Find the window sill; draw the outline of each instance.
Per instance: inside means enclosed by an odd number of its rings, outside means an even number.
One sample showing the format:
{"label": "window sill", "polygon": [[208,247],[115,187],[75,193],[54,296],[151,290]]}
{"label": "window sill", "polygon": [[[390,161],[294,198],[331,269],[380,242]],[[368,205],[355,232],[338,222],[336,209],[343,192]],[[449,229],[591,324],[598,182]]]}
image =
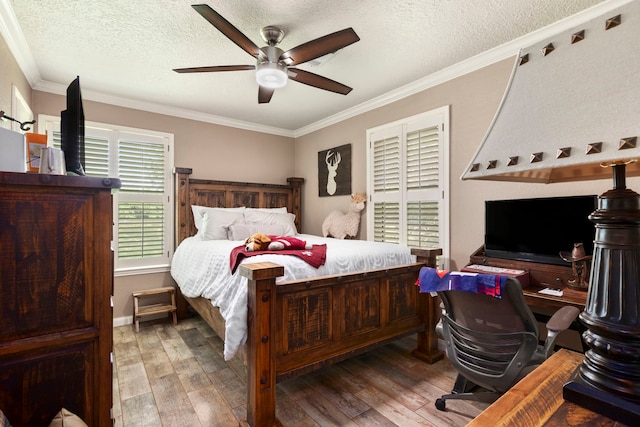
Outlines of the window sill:
{"label": "window sill", "polygon": [[170,272],[170,265],[159,265],[157,266],[141,267],[137,267],[121,268],[114,271],[114,277],[130,276],[137,275],[149,274],[158,273],[166,273]]}

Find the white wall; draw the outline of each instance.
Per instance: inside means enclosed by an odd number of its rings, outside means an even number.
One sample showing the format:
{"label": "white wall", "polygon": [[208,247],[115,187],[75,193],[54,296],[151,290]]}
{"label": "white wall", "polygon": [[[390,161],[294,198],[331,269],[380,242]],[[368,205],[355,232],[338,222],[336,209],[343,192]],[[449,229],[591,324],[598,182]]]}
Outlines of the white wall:
{"label": "white wall", "polygon": [[[0,68],[1,72],[0,85],[0,110],[5,112],[9,116],[21,121],[29,120],[30,118],[17,117],[16,112],[12,111],[12,87],[14,84],[27,102],[31,104],[32,90],[26,78],[20,69],[9,49],[4,39],[0,36]],[[11,123],[4,118],[0,124],[3,128],[11,129]]]}
{"label": "white wall", "polygon": [[[174,133],[175,166],[193,168],[192,178],[283,184],[287,184],[285,179],[294,175],[294,139],[285,137],[277,136],[173,117],[84,100],[85,119],[89,121]],[[120,276],[115,278],[114,305],[114,319],[131,317],[133,308],[132,292],[149,288],[173,285],[169,272],[140,275]],[[39,91],[33,91],[33,108],[36,113],[57,116],[65,107],[65,97]]]}
{"label": "white wall", "polygon": [[[288,176],[300,176],[307,179],[303,190],[303,233],[320,234],[322,221],[332,209],[347,210],[350,196],[318,197],[317,156],[318,151],[348,143],[352,144],[352,188],[354,192],[366,191],[366,129],[450,104],[451,122],[451,268],[460,268],[468,262],[469,255],[482,245],[484,230],[484,200],[492,199],[602,193],[611,187],[610,180],[590,181],[566,184],[527,184],[481,181],[460,181],[459,177],[467,166],[492,120],[509,78],[512,62],[510,58],[403,99],[295,139],[243,130],[93,102],[85,102],[86,120],[175,133],[175,166],[193,168],[195,178],[277,183],[285,183]],[[16,84],[30,103],[34,113],[57,115],[64,109],[64,97],[32,90],[3,41],[0,45],[0,66],[7,77],[0,80],[0,110],[9,111],[11,84]],[[118,277],[115,283],[114,318],[132,316],[132,291],[171,284],[170,274]],[[627,179],[629,188],[640,189],[640,178]],[[366,223],[362,221],[360,233],[361,238],[366,238]]]}
{"label": "white wall", "polygon": [[[471,160],[491,122],[500,102],[512,70],[513,59],[508,59],[423,91],[407,98],[295,139],[295,174],[306,179],[304,191],[304,220],[305,233],[320,234],[322,221],[332,209],[347,210],[349,203],[349,196],[329,197],[319,197],[317,190],[317,152],[345,143],[352,143],[352,187],[354,191],[366,191],[366,153],[365,138],[367,129],[450,104],[451,126],[450,130],[451,234],[451,269],[459,269],[468,263],[470,254],[483,245],[484,236],[484,200],[587,194],[600,194],[611,188],[611,182],[607,180],[560,184],[530,184],[484,181],[461,181],[460,176]],[[640,178],[629,178],[628,187],[640,189]],[[360,233],[361,238],[366,238],[366,224],[362,223]]]}

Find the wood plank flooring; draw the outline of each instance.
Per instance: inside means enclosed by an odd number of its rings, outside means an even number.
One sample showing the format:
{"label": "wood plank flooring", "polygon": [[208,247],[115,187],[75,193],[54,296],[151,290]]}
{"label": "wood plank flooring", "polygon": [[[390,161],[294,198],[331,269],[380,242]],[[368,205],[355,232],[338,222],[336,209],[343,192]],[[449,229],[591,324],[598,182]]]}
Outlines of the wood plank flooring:
{"label": "wood plank flooring", "polygon": [[[204,321],[197,317],[181,321],[175,326],[165,320],[141,322],[138,334],[131,325],[114,328],[114,413],[116,426],[189,426],[236,426],[246,419],[246,388],[244,367],[237,357],[226,363],[222,357],[223,343]],[[430,365],[413,358],[409,353],[415,346],[415,337],[407,337],[368,353],[299,377],[279,383],[277,389],[277,418],[285,426],[464,426],[489,405],[481,403],[455,400],[447,401],[447,412],[438,411],[434,405],[435,399],[451,390],[456,373],[447,359]]]}

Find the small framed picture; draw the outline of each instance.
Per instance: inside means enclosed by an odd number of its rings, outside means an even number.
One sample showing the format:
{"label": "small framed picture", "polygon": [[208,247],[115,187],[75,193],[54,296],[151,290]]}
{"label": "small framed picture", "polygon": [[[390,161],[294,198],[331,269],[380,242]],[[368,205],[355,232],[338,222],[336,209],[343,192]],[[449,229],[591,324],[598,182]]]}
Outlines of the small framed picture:
{"label": "small framed picture", "polygon": [[319,197],[345,195],[351,195],[351,144],[346,144],[341,146],[318,152],[318,173]]}
{"label": "small framed picture", "polygon": [[47,147],[47,136],[42,134],[26,133],[27,155],[27,162],[28,166],[27,170],[30,172],[38,172],[40,167],[41,149]]}

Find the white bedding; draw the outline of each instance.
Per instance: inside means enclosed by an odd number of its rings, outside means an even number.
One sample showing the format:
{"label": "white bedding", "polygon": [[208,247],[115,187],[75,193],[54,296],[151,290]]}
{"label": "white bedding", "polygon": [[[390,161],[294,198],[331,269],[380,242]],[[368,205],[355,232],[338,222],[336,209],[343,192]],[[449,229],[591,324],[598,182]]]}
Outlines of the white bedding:
{"label": "white bedding", "polygon": [[[204,297],[211,300],[213,305],[220,308],[220,312],[225,320],[225,336],[224,356],[225,360],[231,359],[246,341],[247,325],[247,279],[239,275],[238,271],[232,275],[230,269],[230,253],[233,248],[242,245],[243,241],[217,240],[202,241],[194,236],[184,240],[176,250],[172,260],[171,273],[185,296],[190,297]],[[300,233],[297,237],[313,244],[327,243],[326,264],[317,269],[297,257],[272,254],[264,254],[243,259],[242,263],[263,262],[273,262],[284,266],[284,276],[278,278],[276,283],[310,277],[361,271],[412,263],[414,259],[409,248],[394,244],[355,240],[342,240],[325,238]]]}

